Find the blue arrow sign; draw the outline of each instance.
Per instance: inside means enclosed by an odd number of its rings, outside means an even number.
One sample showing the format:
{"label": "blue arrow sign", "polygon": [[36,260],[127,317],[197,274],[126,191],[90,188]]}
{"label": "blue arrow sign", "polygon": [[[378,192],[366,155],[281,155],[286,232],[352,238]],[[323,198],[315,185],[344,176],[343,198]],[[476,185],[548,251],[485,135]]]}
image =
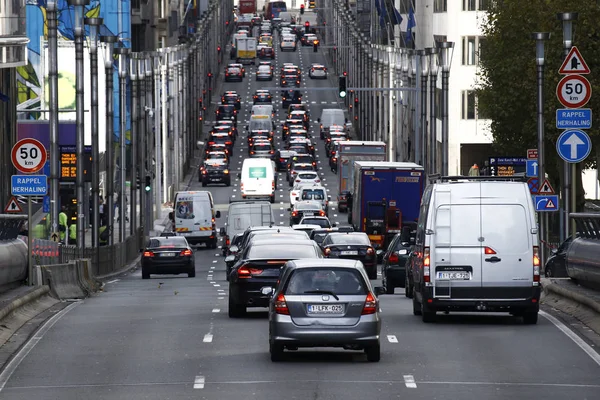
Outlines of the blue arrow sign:
{"label": "blue arrow sign", "polygon": [[590,138],[584,131],[578,130],[566,130],[559,137],[556,144],[558,155],[564,160],[570,163],[577,163],[585,160],[590,153],[592,146]]}
{"label": "blue arrow sign", "polygon": [[537,212],[547,212],[558,211],[558,195],[533,195],[534,200],[534,204]]}
{"label": "blue arrow sign", "polygon": [[556,109],[556,127],[559,129],[591,129],[592,125],[592,109]]}
{"label": "blue arrow sign", "polygon": [[43,196],[47,194],[48,185],[47,184],[47,175],[12,175],[12,182],[11,189],[12,195],[27,196]]}
{"label": "blue arrow sign", "polygon": [[533,159],[535,160],[527,160],[526,163],[526,176],[529,177],[537,177],[538,173],[538,164],[539,166],[537,159]]}

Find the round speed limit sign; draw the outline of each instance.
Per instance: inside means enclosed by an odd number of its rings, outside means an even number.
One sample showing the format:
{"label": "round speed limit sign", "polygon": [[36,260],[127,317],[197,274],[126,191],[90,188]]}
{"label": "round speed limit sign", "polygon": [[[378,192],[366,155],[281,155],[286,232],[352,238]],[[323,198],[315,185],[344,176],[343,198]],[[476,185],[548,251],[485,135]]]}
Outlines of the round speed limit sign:
{"label": "round speed limit sign", "polygon": [[567,75],[558,83],[556,93],[560,102],[564,107],[571,108],[578,108],[583,106],[589,102],[592,93],[592,89],[589,81],[584,76],[578,75]]}
{"label": "round speed limit sign", "polygon": [[33,173],[37,172],[43,168],[47,160],[47,152],[43,144],[35,139],[27,138],[19,141],[13,146],[11,154],[12,162],[17,170],[23,173]]}

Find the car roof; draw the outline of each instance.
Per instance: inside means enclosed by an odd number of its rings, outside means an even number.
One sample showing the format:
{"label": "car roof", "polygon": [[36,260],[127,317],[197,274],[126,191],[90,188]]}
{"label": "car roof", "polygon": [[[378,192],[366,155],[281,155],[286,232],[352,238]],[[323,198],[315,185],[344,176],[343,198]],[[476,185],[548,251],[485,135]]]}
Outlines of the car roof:
{"label": "car roof", "polygon": [[320,202],[316,202],[311,200],[303,200],[299,201],[294,204],[294,208],[298,208],[302,209],[304,207],[308,209],[320,209],[322,208],[322,204]]}
{"label": "car roof", "polygon": [[288,261],[288,266],[297,269],[311,268],[318,267],[333,267],[353,269],[360,269],[361,263],[357,260],[344,259],[332,258],[323,258],[319,259],[299,259]]}

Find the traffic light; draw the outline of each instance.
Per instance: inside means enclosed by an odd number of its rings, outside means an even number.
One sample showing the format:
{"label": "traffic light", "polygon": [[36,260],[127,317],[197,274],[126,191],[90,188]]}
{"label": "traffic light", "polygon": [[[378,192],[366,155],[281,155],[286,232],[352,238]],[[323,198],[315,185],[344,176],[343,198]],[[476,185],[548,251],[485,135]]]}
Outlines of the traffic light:
{"label": "traffic light", "polygon": [[300,14],[303,15],[305,10],[305,8],[304,4],[301,4],[300,7]]}
{"label": "traffic light", "polygon": [[151,183],[152,179],[150,175],[146,175],[145,180],[145,192],[149,192],[151,189]]}
{"label": "traffic light", "polygon": [[345,75],[341,75],[338,79],[339,89],[339,97],[341,98],[345,98],[347,94],[346,77]]}
{"label": "traffic light", "polygon": [[308,21],[306,21],[305,24],[305,33],[309,33],[310,26],[310,22]]}
{"label": "traffic light", "polygon": [[318,51],[319,42],[318,40],[314,40],[313,43],[313,51],[316,52]]}

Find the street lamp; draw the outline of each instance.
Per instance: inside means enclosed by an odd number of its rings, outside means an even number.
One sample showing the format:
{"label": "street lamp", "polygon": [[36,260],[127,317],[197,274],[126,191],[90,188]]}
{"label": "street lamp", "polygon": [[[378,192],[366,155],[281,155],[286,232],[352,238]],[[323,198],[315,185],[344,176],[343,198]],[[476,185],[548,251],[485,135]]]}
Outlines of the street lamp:
{"label": "street lamp", "polygon": [[114,49],[115,54],[118,55],[119,96],[119,110],[120,122],[119,147],[120,151],[119,158],[119,181],[120,185],[118,198],[119,200],[119,238],[120,242],[124,242],[126,238],[126,221],[127,217],[126,208],[126,127],[127,93],[127,87],[128,67],[127,58],[131,50],[122,46]]}
{"label": "street lamp", "polygon": [[[569,219],[570,208],[575,209],[576,201],[576,191],[575,186],[577,182],[575,174],[577,169],[565,160],[563,164],[564,177],[563,182],[563,217],[561,220],[561,226],[564,219],[564,227],[560,233],[560,239],[562,243],[570,234],[570,217]],[[570,51],[573,44],[573,22],[578,19],[578,13],[559,13],[556,18],[562,22],[563,28],[563,47],[564,57],[566,57]],[[538,155],[541,153],[538,148]],[[539,181],[541,185],[544,181]],[[543,166],[540,162],[540,168]]]}
{"label": "street lamp", "polygon": [[[532,34],[532,38],[536,41],[537,86],[537,135],[538,157],[538,180],[540,187],[545,180],[545,163],[544,142],[545,138],[544,127],[544,93],[543,89],[544,83],[545,44],[550,37],[550,33],[546,32],[537,32]],[[545,229],[544,218],[539,218],[539,237],[545,239],[544,233]],[[541,260],[542,266],[545,259],[545,249],[542,245]],[[568,213],[566,215],[567,227],[568,225]]]}
{"label": "street lamp", "polygon": [[427,99],[428,79],[429,71],[430,55],[425,48],[424,50],[419,50],[420,59],[421,75],[421,128],[421,161],[423,166],[428,173],[431,174],[428,167],[428,159],[431,154],[431,149],[428,149],[427,124]]}
{"label": "street lamp", "polygon": [[429,170],[431,174],[437,173],[437,127],[436,104],[437,78],[438,74],[438,49],[434,47],[426,48],[426,50],[430,55],[429,59],[430,63],[429,69],[430,81],[430,104],[429,115],[430,139],[429,146],[430,150],[429,159]]}
{"label": "street lamp", "polygon": [[137,187],[138,177],[141,185],[143,181],[140,172],[138,161],[138,154],[137,143],[139,139],[139,75],[137,70],[138,66],[139,53],[131,53],[129,61],[129,74],[131,85],[131,111],[130,118],[131,122],[129,146],[130,148],[131,162],[127,167],[131,166],[130,171],[131,176],[130,181],[130,235],[135,234],[137,214],[136,211],[138,203],[137,198],[138,191]]}
{"label": "street lamp", "polygon": [[439,52],[438,54],[439,64],[442,70],[442,150],[442,176],[448,176],[449,146],[449,129],[448,125],[449,91],[449,76],[454,50],[454,42],[438,42],[438,48]]}

